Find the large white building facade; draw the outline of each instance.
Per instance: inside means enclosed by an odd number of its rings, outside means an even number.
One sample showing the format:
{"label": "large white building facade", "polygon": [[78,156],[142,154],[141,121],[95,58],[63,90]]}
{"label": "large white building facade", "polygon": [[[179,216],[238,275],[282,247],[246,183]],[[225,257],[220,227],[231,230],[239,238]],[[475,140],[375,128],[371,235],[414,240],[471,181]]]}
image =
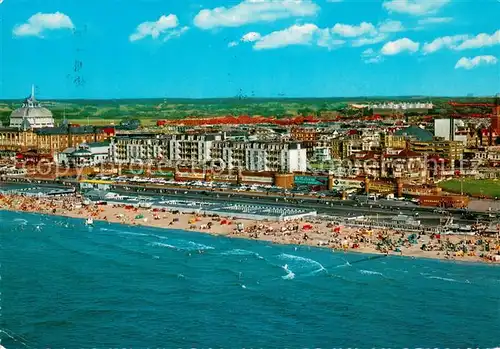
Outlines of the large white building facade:
{"label": "large white building facade", "polygon": [[467,144],[467,136],[463,134],[458,134],[459,128],[463,128],[465,126],[463,121],[454,119],[446,118],[448,119],[434,119],[434,136],[442,138],[448,141],[460,141],[465,144]]}
{"label": "large white building facade", "polygon": [[169,135],[141,133],[133,133],[129,134],[119,134],[113,140],[110,149],[111,161],[118,164],[156,164],[168,162],[202,162],[211,160],[211,150],[213,142],[221,140],[222,136],[218,134],[211,134],[195,135],[183,134]]}
{"label": "large white building facade", "polygon": [[11,113],[9,126],[13,128],[21,129],[25,130],[49,127],[54,127],[54,120],[53,115],[50,110],[41,106],[39,102],[35,98],[34,86],[32,86],[31,96],[26,99],[23,104],[22,107],[15,110]]}
{"label": "large white building facade", "polygon": [[184,134],[168,135],[140,133],[133,134],[118,134],[112,141],[110,148],[110,159],[113,163],[120,164],[180,165],[201,166],[212,163],[223,166],[227,169],[238,169],[257,172],[264,171],[288,172],[307,171],[307,158],[306,149],[301,147],[301,143],[295,142],[263,141],[235,141],[225,140],[223,134],[198,134],[194,135]]}
{"label": "large white building facade", "polygon": [[222,141],[214,143],[212,151],[212,158],[222,160],[223,164],[229,169],[239,169],[259,172],[263,171],[280,172],[298,172],[307,170],[307,150],[298,142],[255,141],[241,142],[243,141]]}

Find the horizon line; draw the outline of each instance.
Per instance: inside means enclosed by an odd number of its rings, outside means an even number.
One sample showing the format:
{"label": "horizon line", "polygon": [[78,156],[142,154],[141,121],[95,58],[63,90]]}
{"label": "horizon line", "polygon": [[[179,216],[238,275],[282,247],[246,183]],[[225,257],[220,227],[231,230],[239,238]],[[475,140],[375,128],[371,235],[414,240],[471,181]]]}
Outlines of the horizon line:
{"label": "horizon line", "polygon": [[[42,100],[49,101],[108,101],[131,100],[212,100],[216,99],[223,100],[251,101],[254,100],[291,100],[302,99],[307,100],[330,99],[368,99],[395,98],[399,99],[406,98],[484,98],[492,98],[499,97],[496,95],[474,95],[470,96],[464,95],[386,95],[372,95],[370,96],[339,96],[319,97],[307,96],[309,97],[291,96],[281,96],[263,97],[255,96],[242,98],[233,96],[234,97],[135,97],[105,98],[54,98],[46,97]],[[20,101],[25,99],[28,97],[14,98],[4,98],[0,97],[0,102],[7,101]]]}

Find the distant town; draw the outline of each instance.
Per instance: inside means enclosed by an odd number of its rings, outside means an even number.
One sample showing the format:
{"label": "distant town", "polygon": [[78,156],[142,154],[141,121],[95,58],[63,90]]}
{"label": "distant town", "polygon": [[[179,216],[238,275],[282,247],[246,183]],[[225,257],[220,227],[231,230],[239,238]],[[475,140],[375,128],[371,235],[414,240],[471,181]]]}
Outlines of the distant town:
{"label": "distant town", "polygon": [[[78,124],[65,118],[57,123],[49,107],[37,100],[34,88],[29,97],[10,113],[8,124],[0,128],[1,174],[4,178],[40,178],[54,180],[73,178],[84,180],[95,178],[128,176],[156,179],[155,183],[190,181],[269,186],[297,192],[336,195],[342,199],[355,192],[390,197],[411,198],[420,205],[450,208],[466,208],[470,197],[495,199],[497,188],[486,185],[478,192],[473,182],[479,180],[493,181],[499,175],[496,169],[500,162],[500,107],[492,98],[490,102],[468,102],[446,101],[449,113],[436,115],[434,103],[426,101],[407,102],[386,100],[373,103],[349,103],[340,110],[319,112],[285,117],[254,115],[218,115],[168,119],[161,118],[145,123],[139,118],[128,118],[107,124],[104,118],[97,124],[83,118]],[[161,116],[161,105],[157,110]]]}

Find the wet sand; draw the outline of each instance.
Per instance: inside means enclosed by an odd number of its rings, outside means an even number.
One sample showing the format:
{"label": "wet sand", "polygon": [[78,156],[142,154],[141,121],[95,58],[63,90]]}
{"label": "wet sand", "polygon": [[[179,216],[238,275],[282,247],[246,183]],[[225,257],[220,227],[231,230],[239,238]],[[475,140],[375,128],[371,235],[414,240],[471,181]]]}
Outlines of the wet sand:
{"label": "wet sand", "polygon": [[84,206],[81,199],[74,196],[59,198],[39,198],[16,195],[0,196],[0,209],[64,216],[82,219],[82,225],[89,217],[94,220],[139,226],[188,230],[230,237],[261,240],[281,244],[289,244],[319,246],[335,250],[377,254],[400,255],[412,257],[495,263],[500,265],[500,242],[495,238],[487,238],[479,236],[472,236],[424,234],[401,232],[393,230],[361,229],[336,225],[330,222],[316,218],[284,222],[275,222],[255,221],[230,217],[200,215],[164,210],[158,210],[139,208],[127,209],[123,206],[103,205]]}

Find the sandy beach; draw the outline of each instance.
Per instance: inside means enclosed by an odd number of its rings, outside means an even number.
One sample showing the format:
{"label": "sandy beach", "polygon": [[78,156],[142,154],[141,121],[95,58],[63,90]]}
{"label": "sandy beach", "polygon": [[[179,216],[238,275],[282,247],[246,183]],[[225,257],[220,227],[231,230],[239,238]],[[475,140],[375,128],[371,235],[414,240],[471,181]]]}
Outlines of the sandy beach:
{"label": "sandy beach", "polygon": [[82,199],[75,196],[52,198],[41,198],[16,195],[0,196],[0,209],[64,216],[82,219],[82,225],[90,218],[96,221],[172,229],[188,230],[230,237],[260,240],[281,244],[293,244],[325,247],[337,251],[350,251],[374,254],[403,255],[403,256],[491,263],[500,264],[500,242],[495,238],[487,238],[479,236],[441,235],[425,233],[406,233],[393,230],[363,229],[341,226],[318,218],[284,222],[270,222],[256,221],[226,217],[190,214],[162,209],[127,208],[114,205],[83,205]]}

